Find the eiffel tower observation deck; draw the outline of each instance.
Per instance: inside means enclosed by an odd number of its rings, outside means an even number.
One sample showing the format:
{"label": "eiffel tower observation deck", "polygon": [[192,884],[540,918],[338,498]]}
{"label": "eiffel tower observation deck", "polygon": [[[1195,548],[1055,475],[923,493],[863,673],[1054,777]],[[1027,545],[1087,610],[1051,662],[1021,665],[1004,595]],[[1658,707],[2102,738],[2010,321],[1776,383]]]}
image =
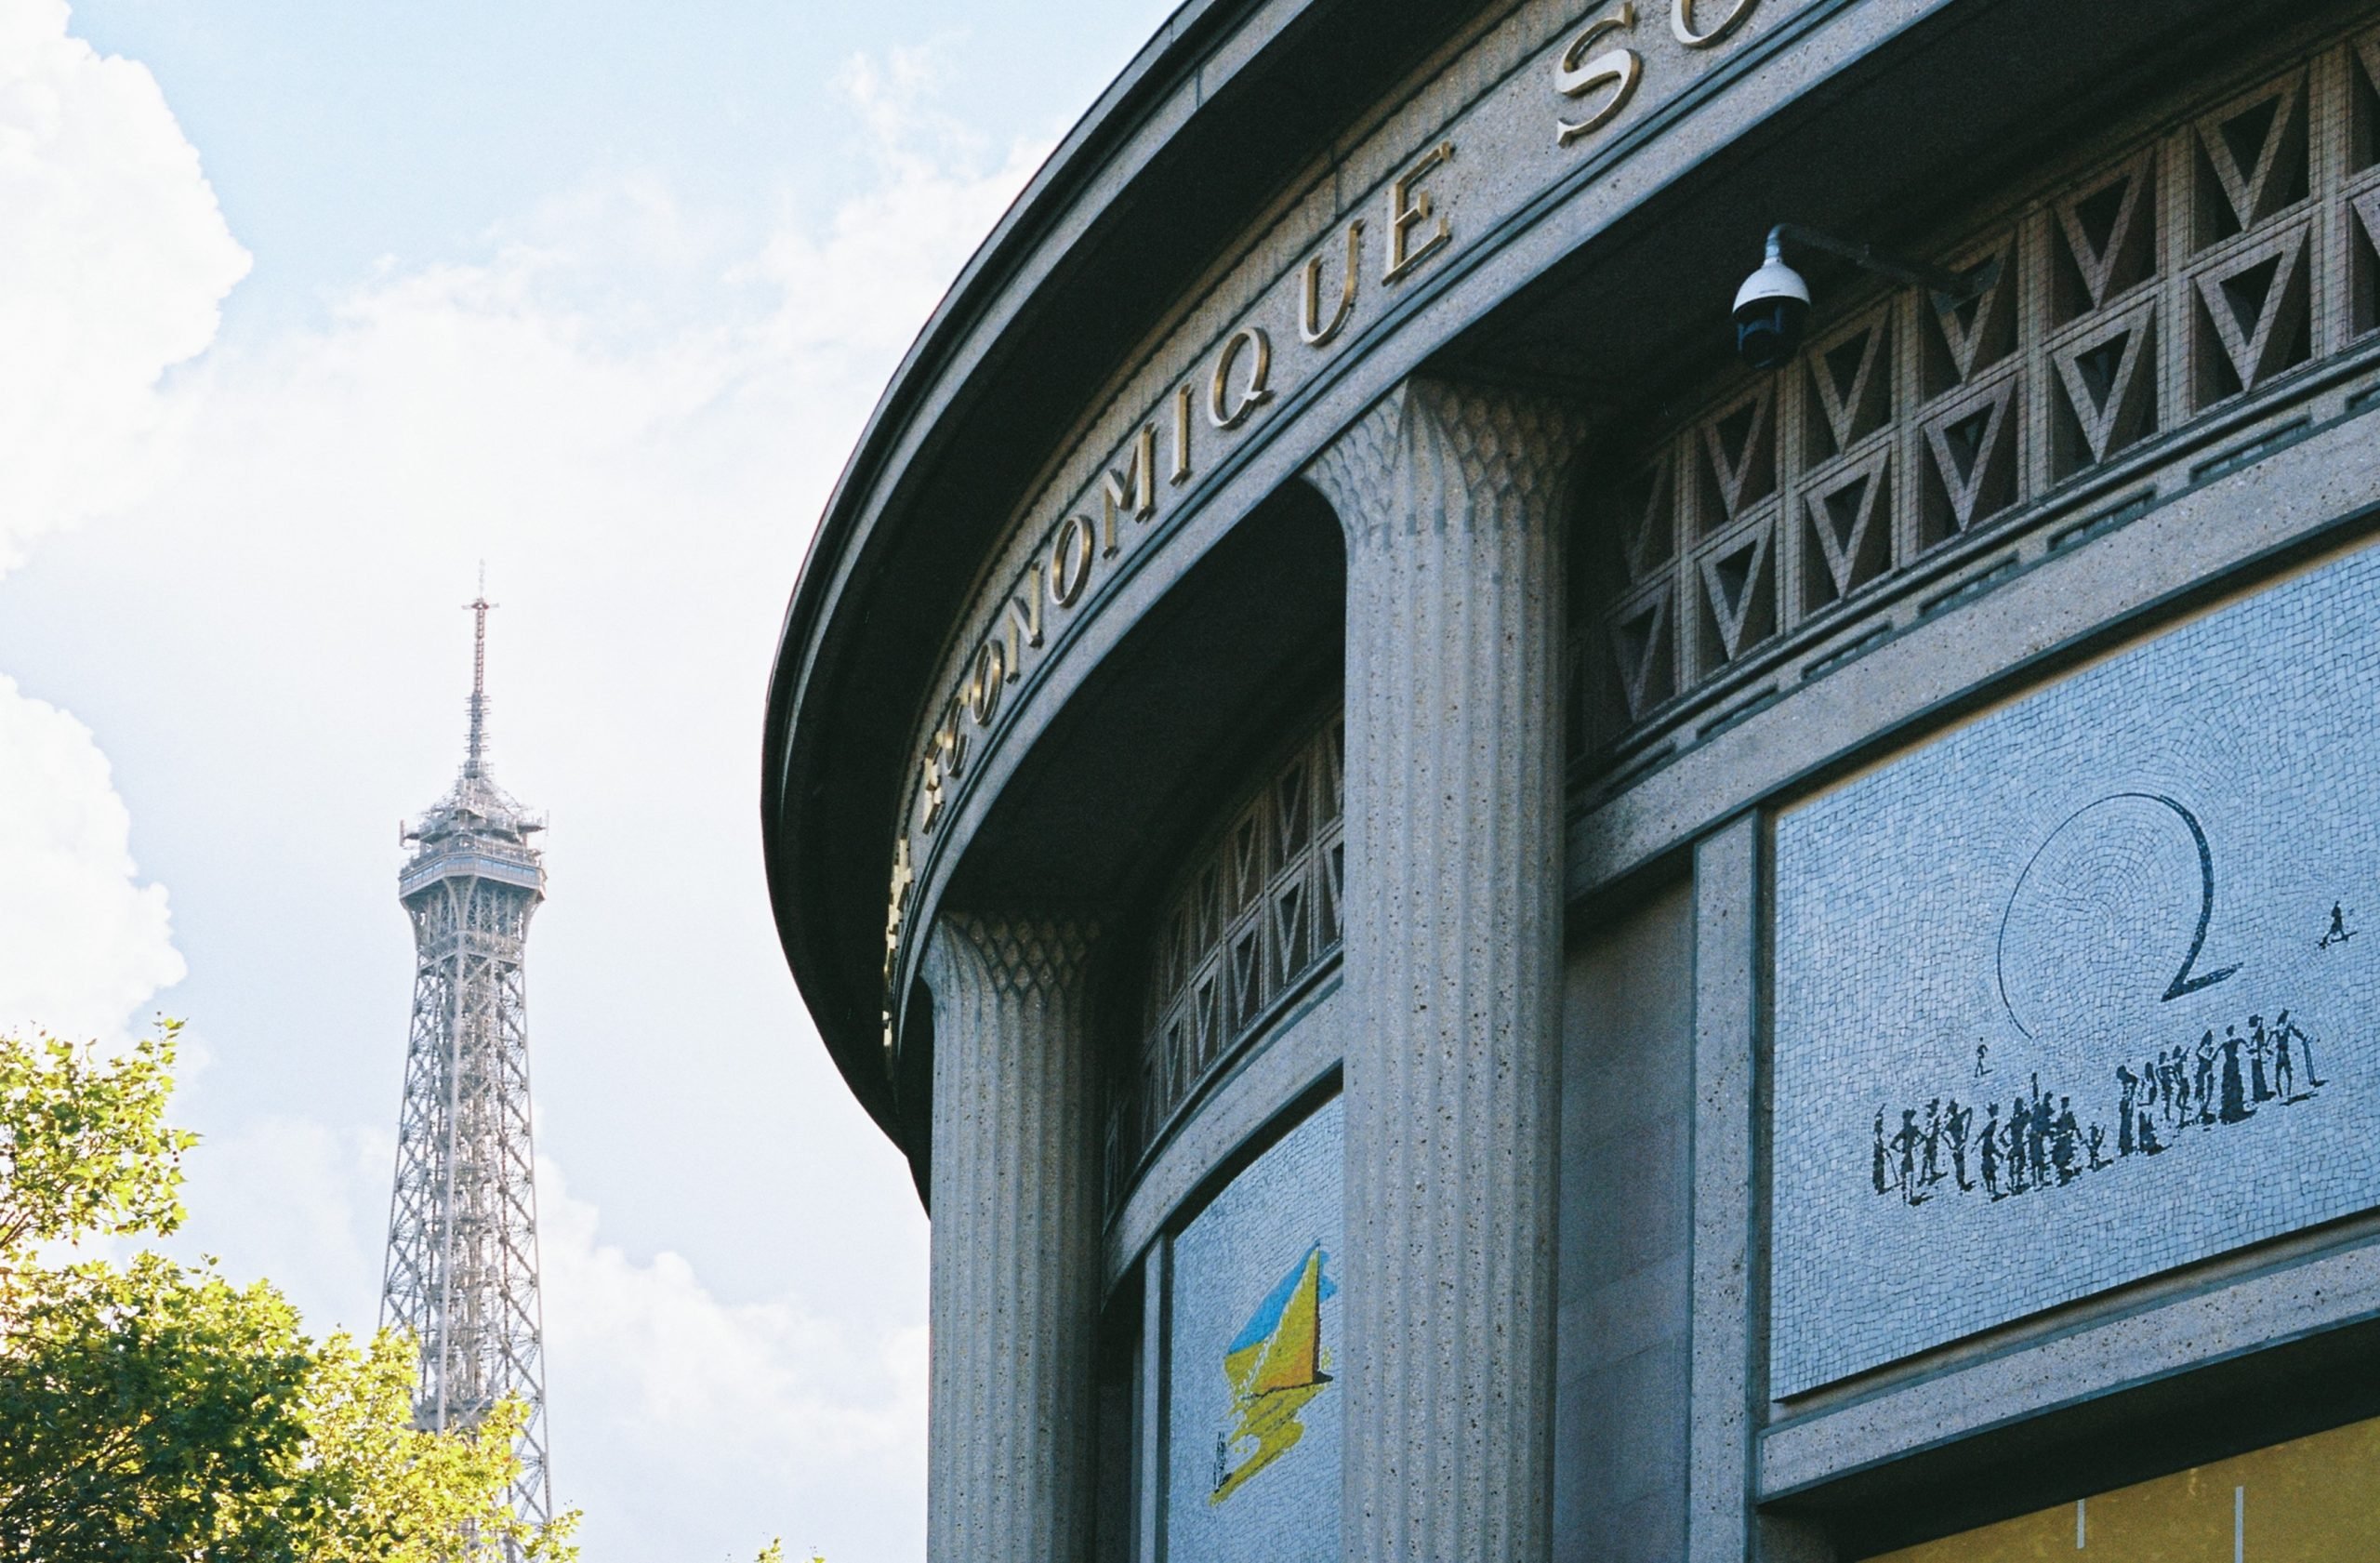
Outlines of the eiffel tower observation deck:
{"label": "eiffel tower observation deck", "polygon": [[510,1503],[522,1517],[542,1523],[552,1513],[546,1446],[530,1081],[523,969],[527,926],[545,892],[541,854],[531,840],[546,824],[496,785],[487,762],[485,648],[488,603],[483,587],[476,600],[473,679],[465,763],[451,790],[401,832],[412,854],[400,872],[399,893],[414,928],[416,963],[380,1322],[412,1331],[422,1356],[415,1420],[426,1429],[471,1427],[507,1396],[527,1405]]}

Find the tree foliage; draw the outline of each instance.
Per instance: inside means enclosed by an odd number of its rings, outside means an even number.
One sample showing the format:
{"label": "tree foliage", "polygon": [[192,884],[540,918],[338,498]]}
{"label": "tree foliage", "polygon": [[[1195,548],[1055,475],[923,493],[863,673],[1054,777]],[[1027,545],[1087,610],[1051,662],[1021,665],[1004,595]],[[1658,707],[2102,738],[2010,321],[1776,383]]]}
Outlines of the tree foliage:
{"label": "tree foliage", "polygon": [[13,1268],[31,1246],[89,1237],[172,1233],[185,1214],[178,1199],[181,1155],[196,1139],[164,1123],[178,1022],[165,1022],[119,1058],[103,1058],[91,1044],[0,1034],[0,1264]]}
{"label": "tree foliage", "polygon": [[39,1249],[89,1238],[169,1233],[179,1221],[180,1157],[195,1140],[165,1123],[176,1028],[167,1023],[156,1036],[114,1057],[47,1038],[0,1034],[0,1559],[76,1563],[240,1559],[244,1563],[446,1563],[474,1553],[568,1563],[574,1513],[543,1529],[523,1525],[505,1505],[524,1408],[509,1401],[472,1429],[435,1433],[412,1426],[416,1353],[408,1340],[386,1331],[365,1347],[342,1335],[311,1341],[294,1308],[266,1281],[245,1286],[146,1252],[124,1263],[42,1264]]}

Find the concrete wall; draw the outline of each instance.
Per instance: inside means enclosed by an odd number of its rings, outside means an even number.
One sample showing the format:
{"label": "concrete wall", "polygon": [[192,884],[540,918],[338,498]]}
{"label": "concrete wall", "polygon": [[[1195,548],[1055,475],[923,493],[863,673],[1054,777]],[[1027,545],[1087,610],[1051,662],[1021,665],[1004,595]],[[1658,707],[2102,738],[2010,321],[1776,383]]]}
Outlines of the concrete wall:
{"label": "concrete wall", "polygon": [[1618,919],[1574,938],[1567,959],[1564,1022],[1554,1556],[1564,1563],[1620,1563],[1686,1556],[1689,1382],[1694,907],[1691,884],[1682,877],[1654,890]]}

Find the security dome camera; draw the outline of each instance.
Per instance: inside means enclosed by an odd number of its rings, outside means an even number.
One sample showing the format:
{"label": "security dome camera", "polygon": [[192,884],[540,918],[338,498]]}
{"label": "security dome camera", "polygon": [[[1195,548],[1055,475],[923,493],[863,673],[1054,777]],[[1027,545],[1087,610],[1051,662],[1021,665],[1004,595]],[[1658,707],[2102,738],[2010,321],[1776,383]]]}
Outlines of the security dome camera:
{"label": "security dome camera", "polygon": [[1778,241],[1772,235],[1765,263],[1745,281],[1736,296],[1733,311],[1738,353],[1752,369],[1774,370],[1790,362],[1801,344],[1812,298],[1803,276],[1782,261]]}
{"label": "security dome camera", "polygon": [[1739,355],[1754,370],[1775,370],[1789,363],[1801,345],[1812,300],[1806,281],[1783,259],[1783,243],[1788,239],[1906,285],[1929,289],[1937,307],[1947,310],[1980,296],[1997,282],[2000,265],[1996,258],[1961,273],[1880,252],[1870,245],[1842,240],[1797,224],[1779,224],[1768,233],[1764,264],[1745,281],[1736,297],[1733,312]]}

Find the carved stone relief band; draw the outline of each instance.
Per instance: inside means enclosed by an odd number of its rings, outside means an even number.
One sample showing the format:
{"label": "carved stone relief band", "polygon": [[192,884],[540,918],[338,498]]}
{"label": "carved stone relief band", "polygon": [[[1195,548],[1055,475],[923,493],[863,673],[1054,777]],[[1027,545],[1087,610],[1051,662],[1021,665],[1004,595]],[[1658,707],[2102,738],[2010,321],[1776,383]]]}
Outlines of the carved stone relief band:
{"label": "carved stone relief band", "polygon": [[1543,1556],[1549,1543],[1561,833],[1562,479],[1582,427],[1565,408],[1518,396],[1412,380],[1350,429],[1306,473],[1337,509],[1348,536],[1345,981],[1355,1006],[1345,1061],[1349,1327],[1345,1460],[1347,1557],[1464,1563]]}
{"label": "carved stone relief band", "polygon": [[1096,1079],[1084,979],[1097,928],[1060,919],[969,917],[943,917],[926,951],[924,973],[933,997],[936,1043],[932,1097],[930,1438],[927,1555],[990,1563],[1037,1563],[1088,1554],[1094,1491],[1091,1362],[1098,1302],[1100,1208],[1092,1122]]}

